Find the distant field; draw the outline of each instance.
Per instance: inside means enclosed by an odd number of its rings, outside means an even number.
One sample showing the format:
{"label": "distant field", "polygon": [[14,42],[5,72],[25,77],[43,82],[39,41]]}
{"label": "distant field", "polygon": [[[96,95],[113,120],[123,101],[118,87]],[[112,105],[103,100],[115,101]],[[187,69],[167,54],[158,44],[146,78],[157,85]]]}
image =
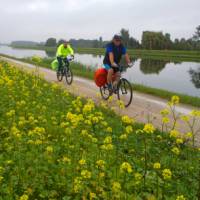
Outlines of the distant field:
{"label": "distant field", "polygon": [[[185,51],[165,50],[153,50],[131,49],[133,50],[128,50],[128,52],[132,57],[139,58],[144,58],[161,59],[175,61],[193,61],[200,62],[200,51]],[[101,48],[75,48],[75,50],[77,53],[81,53],[96,54],[102,55],[105,53],[105,49]],[[43,50],[55,52],[56,50],[56,48],[55,47],[35,46],[29,46],[31,47],[23,46],[13,46],[11,47],[18,48],[30,49]]]}

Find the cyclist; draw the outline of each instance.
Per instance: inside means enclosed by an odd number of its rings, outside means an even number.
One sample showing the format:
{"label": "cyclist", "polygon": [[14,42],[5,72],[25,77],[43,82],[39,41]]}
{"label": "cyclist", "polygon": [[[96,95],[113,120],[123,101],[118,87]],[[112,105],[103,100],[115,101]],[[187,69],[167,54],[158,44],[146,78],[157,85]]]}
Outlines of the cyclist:
{"label": "cyclist", "polygon": [[66,41],[64,41],[63,44],[62,44],[58,47],[57,52],[56,54],[59,65],[58,68],[58,73],[62,68],[62,62],[64,59],[64,62],[68,62],[67,57],[67,56],[71,56],[74,57],[74,51],[71,47],[69,43]]}
{"label": "cyclist", "polygon": [[130,66],[131,68],[132,64],[128,54],[122,42],[122,40],[121,36],[117,35],[114,35],[112,42],[109,43],[106,47],[106,52],[105,57],[103,62],[104,64],[104,68],[108,70],[107,80],[108,86],[108,88],[111,94],[113,92],[112,79],[113,75],[115,75],[115,78],[118,83],[120,77],[120,73],[119,64],[121,60],[122,56],[125,56],[125,59],[129,67]]}

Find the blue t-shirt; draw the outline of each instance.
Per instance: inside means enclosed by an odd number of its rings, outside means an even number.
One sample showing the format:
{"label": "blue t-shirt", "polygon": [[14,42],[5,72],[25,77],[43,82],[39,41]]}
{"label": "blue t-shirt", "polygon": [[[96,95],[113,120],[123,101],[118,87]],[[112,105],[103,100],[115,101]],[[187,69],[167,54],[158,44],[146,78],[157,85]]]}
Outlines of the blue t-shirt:
{"label": "blue t-shirt", "polygon": [[[106,49],[106,53],[109,53],[107,54],[112,53],[113,53],[113,49],[112,45],[107,45]],[[125,55],[126,53],[126,48],[124,47],[122,47],[122,55]],[[119,50],[120,52],[120,48],[119,46]],[[116,48],[118,48],[117,46]]]}

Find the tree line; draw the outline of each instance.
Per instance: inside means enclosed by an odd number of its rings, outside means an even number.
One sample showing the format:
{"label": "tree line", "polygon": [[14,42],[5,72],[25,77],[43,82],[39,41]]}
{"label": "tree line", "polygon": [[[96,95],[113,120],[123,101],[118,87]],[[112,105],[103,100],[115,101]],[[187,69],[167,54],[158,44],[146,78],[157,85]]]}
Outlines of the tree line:
{"label": "tree line", "polygon": [[[168,33],[149,31],[144,31],[142,35],[142,39],[141,42],[140,42],[132,36],[130,36],[129,30],[127,30],[123,28],[121,29],[120,34],[123,40],[124,45],[129,48],[132,49],[137,49],[158,50],[200,50],[200,24],[196,29],[195,33],[194,34],[191,38],[187,39],[183,38],[179,39],[177,38],[174,40],[171,39],[171,35]],[[69,40],[70,44],[74,47],[91,48],[104,48],[109,41],[103,41],[102,37],[98,38],[100,39],[91,40],[79,39],[80,40],[75,39],[71,39]],[[50,47],[54,47],[58,46],[63,43],[64,39],[61,39],[57,41],[56,38],[50,38],[46,40],[45,46]]]}

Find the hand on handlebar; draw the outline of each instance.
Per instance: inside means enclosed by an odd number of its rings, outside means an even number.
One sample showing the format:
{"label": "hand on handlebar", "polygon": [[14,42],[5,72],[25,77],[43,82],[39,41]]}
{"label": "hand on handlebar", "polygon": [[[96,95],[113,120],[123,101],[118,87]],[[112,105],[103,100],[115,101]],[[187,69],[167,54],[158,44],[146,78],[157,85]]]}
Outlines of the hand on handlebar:
{"label": "hand on handlebar", "polygon": [[116,68],[120,66],[114,62],[112,65],[112,67],[115,67]]}
{"label": "hand on handlebar", "polygon": [[128,62],[128,66],[129,68],[133,67],[134,63],[130,62],[129,64]]}

